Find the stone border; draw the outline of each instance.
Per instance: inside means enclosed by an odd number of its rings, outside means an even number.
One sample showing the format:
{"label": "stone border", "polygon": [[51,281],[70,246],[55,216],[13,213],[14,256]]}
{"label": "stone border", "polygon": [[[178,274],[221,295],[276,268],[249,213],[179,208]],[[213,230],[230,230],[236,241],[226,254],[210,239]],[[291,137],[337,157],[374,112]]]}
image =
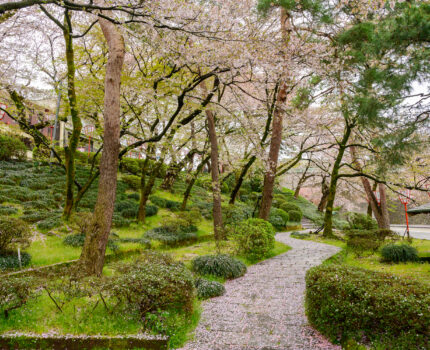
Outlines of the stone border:
{"label": "stone border", "polygon": [[97,336],[77,335],[25,334],[18,333],[16,334],[6,334],[0,335],[0,349],[42,349],[75,350],[99,348],[116,349],[136,349],[136,348],[148,350],[168,350],[168,338],[159,336],[130,335],[118,336]]}

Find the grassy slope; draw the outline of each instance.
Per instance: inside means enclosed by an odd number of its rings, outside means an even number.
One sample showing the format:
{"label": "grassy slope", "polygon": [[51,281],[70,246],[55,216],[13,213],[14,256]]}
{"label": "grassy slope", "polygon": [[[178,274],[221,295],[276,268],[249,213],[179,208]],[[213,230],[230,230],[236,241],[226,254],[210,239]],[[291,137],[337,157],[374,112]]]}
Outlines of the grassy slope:
{"label": "grassy slope", "polygon": [[[0,333],[8,331],[29,331],[39,333],[51,331],[62,333],[81,334],[118,334],[137,333],[142,327],[141,322],[137,315],[130,314],[119,317],[114,313],[108,313],[101,304],[96,306],[96,300],[76,299],[65,304],[63,312],[59,312],[44,290],[39,298],[30,300],[25,306],[10,312],[10,316],[7,320],[3,319],[0,323]],[[35,225],[32,226],[36,233],[30,246],[27,250],[32,256],[32,266],[39,266],[47,265],[79,258],[81,248],[77,248],[66,246],[62,243],[65,235],[70,231],[65,227],[52,230],[54,234],[50,235],[37,231]],[[200,303],[196,300],[195,310],[192,316],[187,318],[174,314],[170,316],[169,321],[174,323],[175,335],[171,341],[171,346],[177,346],[187,340],[188,334],[198,323],[200,311]],[[148,217],[145,225],[133,223],[128,227],[113,228],[113,231],[123,238],[141,238],[146,231],[160,225],[165,217],[173,215],[170,211],[165,209],[160,209],[156,216]],[[160,249],[156,243],[154,248],[168,252],[189,266],[192,258],[196,256],[214,253],[218,251],[213,241],[199,243],[185,247]],[[198,236],[213,234],[213,222],[204,218],[198,226]],[[178,201],[182,200],[182,195],[168,192],[156,191],[155,195],[168,199]],[[290,247],[277,241],[270,257],[285,253]],[[222,242],[219,248],[219,252],[235,254],[232,242]],[[120,251],[134,250],[143,247],[136,243],[120,243]],[[17,207],[20,212],[13,216],[19,216],[23,213],[21,204],[14,203],[9,205]],[[104,270],[107,276],[111,273],[111,268],[108,263]],[[93,302],[94,308],[82,307]],[[248,265],[252,264],[244,258],[238,257]],[[132,260],[132,257],[128,257],[123,260]],[[128,189],[126,193],[132,193]],[[2,205],[8,205],[7,201]]]}
{"label": "grassy slope", "polygon": [[[330,239],[326,239],[321,236],[316,236],[312,235],[310,239],[316,241],[337,246],[343,248],[342,252],[335,258],[335,261],[352,266],[359,267],[375,271],[385,272],[395,274],[404,277],[413,278],[425,283],[430,283],[430,263],[412,263],[390,264],[381,262],[381,258],[379,253],[371,254],[361,257],[357,257],[354,253],[346,251],[346,243],[339,240]],[[425,240],[413,239],[412,244],[418,251],[421,256],[428,255],[430,251],[430,240]]]}

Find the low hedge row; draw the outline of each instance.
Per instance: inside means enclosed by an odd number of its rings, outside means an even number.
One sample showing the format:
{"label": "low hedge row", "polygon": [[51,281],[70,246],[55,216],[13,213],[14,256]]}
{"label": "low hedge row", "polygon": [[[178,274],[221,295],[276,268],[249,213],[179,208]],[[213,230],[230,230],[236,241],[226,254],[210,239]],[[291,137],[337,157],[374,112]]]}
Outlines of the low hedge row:
{"label": "low hedge row", "polygon": [[350,339],[384,344],[387,349],[428,349],[430,345],[430,286],[411,280],[388,274],[366,270],[354,267],[337,265],[323,265],[308,270],[306,277],[306,308],[309,321],[317,329],[332,340],[344,342]]}

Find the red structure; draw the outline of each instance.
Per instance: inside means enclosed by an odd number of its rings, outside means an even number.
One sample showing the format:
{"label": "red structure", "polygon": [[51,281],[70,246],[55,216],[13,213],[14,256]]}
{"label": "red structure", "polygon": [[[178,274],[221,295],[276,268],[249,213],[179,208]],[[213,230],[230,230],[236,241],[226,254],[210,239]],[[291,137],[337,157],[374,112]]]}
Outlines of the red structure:
{"label": "red structure", "polygon": [[90,156],[91,148],[91,138],[94,137],[95,129],[96,128],[92,125],[88,125],[83,128],[83,132],[88,138],[88,157]]}
{"label": "red structure", "polygon": [[407,209],[407,205],[410,203],[411,199],[411,191],[409,190],[403,190],[405,191],[401,191],[399,195],[399,199],[404,206],[405,210],[406,226],[405,236],[406,234],[409,240],[410,237],[409,228]]}

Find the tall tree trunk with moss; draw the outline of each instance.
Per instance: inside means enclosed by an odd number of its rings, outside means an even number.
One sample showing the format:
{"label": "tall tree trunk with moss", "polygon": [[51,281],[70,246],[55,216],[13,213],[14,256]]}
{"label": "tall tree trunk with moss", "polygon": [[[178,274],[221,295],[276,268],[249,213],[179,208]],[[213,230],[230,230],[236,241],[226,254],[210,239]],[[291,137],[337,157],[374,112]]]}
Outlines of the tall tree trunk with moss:
{"label": "tall tree trunk with moss", "polygon": [[231,193],[230,197],[229,204],[234,204],[240,189],[243,183],[243,181],[247,173],[255,161],[256,160],[256,156],[252,156],[242,168],[241,172],[235,183],[235,185]]}
{"label": "tall tree trunk with moss", "polygon": [[187,202],[190,196],[191,192],[192,189],[198,177],[198,176],[204,167],[208,162],[210,158],[210,156],[208,156],[203,159],[202,160],[195,171],[188,184],[183,196],[183,200],[181,206],[181,210],[186,210]]}
{"label": "tall tree trunk with moss", "polygon": [[219,177],[219,163],[218,148],[218,144],[215,125],[215,117],[212,111],[207,109],[206,112],[207,121],[209,133],[209,137],[211,148],[211,173],[212,181],[213,203],[214,232],[215,239],[219,241],[219,240],[223,239],[224,233],[223,223],[222,218],[221,197],[221,193]]}
{"label": "tall tree trunk with moss", "polygon": [[99,18],[99,23],[108,46],[108,58],[106,66],[105,81],[104,112],[104,146],[100,162],[100,176],[97,199],[94,211],[90,232],[87,233],[84,245],[80,259],[81,268],[89,275],[101,275],[103,270],[106,248],[111,227],[116,195],[119,150],[120,146],[120,90],[122,69],[124,60],[125,51],[125,47],[123,38],[117,27],[111,22],[103,18]]}
{"label": "tall tree trunk with moss", "polygon": [[337,183],[339,179],[339,172],[341,164],[349,139],[351,135],[352,128],[347,122],[346,124],[342,140],[339,143],[339,150],[335,161],[333,165],[329,187],[329,192],[328,192],[326,208],[324,219],[324,227],[323,236],[328,237],[333,236],[333,224],[332,220],[333,214],[333,210],[337,187]]}
{"label": "tall tree trunk with moss", "polygon": [[[259,212],[259,216],[261,219],[268,220],[270,213],[273,197],[273,192],[277,170],[279,153],[282,140],[283,120],[283,108],[285,105],[287,97],[287,85],[285,79],[281,84],[277,96],[276,103],[273,115],[272,132],[269,152],[263,184],[262,197],[261,204]],[[288,46],[289,38],[289,32],[288,28],[290,25],[289,21],[290,21],[289,13],[283,8],[281,10],[281,28],[284,44]]]}
{"label": "tall tree trunk with moss", "polygon": [[74,196],[73,189],[75,177],[75,157],[81,134],[82,124],[77,108],[77,102],[75,86],[75,67],[71,20],[68,10],[66,10],[64,16],[64,26],[63,32],[65,41],[66,51],[67,75],[67,87],[69,106],[73,128],[71,136],[68,143],[68,146],[64,148],[65,152],[66,184],[66,196],[63,214],[64,218],[68,221],[74,207]]}
{"label": "tall tree trunk with moss", "polygon": [[[376,182],[373,189],[368,178],[362,176],[360,178],[367,196],[369,204],[380,229],[390,229],[389,215],[388,211],[385,184],[379,184],[379,203],[374,191],[376,191]],[[354,146],[350,146],[350,151],[353,162],[356,168],[362,171],[362,168],[357,156],[356,150]]]}
{"label": "tall tree trunk with moss", "polygon": [[321,186],[321,193],[322,193],[320,201],[318,205],[317,210],[322,213],[324,210],[326,206],[328,194],[329,192],[329,187],[326,181],[326,177],[325,175],[322,179]]}

